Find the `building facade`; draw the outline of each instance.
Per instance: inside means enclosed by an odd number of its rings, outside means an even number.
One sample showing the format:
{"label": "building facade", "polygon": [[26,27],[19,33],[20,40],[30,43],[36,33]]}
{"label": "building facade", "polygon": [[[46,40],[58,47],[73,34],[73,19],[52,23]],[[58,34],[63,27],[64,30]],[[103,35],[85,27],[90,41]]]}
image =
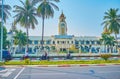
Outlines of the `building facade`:
{"label": "building facade", "polygon": [[[59,18],[58,29],[58,35],[46,36],[44,36],[44,40],[43,44],[44,50],[50,52],[54,52],[54,53],[62,51],[63,52],[70,52],[69,48],[70,49],[73,45],[78,51],[75,53],[79,53],[94,54],[105,53],[107,49],[107,52],[111,52],[107,47],[106,49],[104,45],[100,43],[99,39],[101,38],[99,37],[83,36],[75,37],[77,36],[67,34],[68,26],[67,28],[67,23],[65,19],[66,19],[65,15],[62,13]],[[42,44],[41,39],[43,37],[39,36],[29,36],[29,54],[34,54],[38,55],[36,54],[41,53],[41,42]],[[12,45],[13,49],[14,55],[19,53],[17,51],[19,50],[18,46],[13,45],[13,47]],[[115,45],[112,50],[112,51],[114,54],[118,54],[119,53],[118,50],[117,51]],[[25,47],[22,49],[22,53],[20,54],[24,54],[26,50],[25,51]],[[8,38],[10,39],[11,38],[10,34]]]}

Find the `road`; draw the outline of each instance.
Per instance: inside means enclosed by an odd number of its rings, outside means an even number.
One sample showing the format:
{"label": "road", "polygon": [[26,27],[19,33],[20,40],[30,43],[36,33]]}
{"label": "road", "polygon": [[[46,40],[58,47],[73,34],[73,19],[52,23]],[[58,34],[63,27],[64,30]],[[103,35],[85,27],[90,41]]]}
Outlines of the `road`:
{"label": "road", "polygon": [[79,67],[26,67],[6,68],[8,69],[7,72],[4,72],[0,73],[0,79],[120,79],[120,66],[118,65],[114,65],[112,66],[95,66]]}

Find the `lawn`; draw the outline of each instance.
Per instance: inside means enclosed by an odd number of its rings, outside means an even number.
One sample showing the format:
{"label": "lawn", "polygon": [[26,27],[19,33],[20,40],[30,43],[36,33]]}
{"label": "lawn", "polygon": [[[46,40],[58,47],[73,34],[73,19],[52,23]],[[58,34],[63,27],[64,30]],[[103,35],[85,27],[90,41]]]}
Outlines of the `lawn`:
{"label": "lawn", "polygon": [[51,61],[45,60],[39,61],[35,60],[37,61],[31,61],[28,59],[29,60],[24,60],[12,61],[4,62],[4,64],[2,63],[4,65],[62,65],[69,64],[67,65],[72,64],[114,64],[112,63],[116,64],[120,64],[120,60],[106,60],[108,61],[102,60],[67,60],[55,61]]}

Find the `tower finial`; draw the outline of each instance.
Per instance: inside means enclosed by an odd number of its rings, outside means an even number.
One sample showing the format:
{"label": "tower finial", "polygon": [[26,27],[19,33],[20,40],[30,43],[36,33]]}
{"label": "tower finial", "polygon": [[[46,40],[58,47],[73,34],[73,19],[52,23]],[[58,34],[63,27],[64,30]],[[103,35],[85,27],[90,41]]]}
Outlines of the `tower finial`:
{"label": "tower finial", "polygon": [[63,11],[62,9],[62,13],[63,15]]}
{"label": "tower finial", "polygon": [[60,19],[63,20],[66,18],[63,12],[63,9],[62,12],[60,16]]}

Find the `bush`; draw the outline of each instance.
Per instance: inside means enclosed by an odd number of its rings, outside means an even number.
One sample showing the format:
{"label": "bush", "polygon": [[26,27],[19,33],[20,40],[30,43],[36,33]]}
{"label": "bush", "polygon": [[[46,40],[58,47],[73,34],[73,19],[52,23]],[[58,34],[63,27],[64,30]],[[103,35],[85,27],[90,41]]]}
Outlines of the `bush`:
{"label": "bush", "polygon": [[26,65],[30,64],[30,59],[28,58],[24,60],[25,64],[28,64]]}
{"label": "bush", "polygon": [[106,62],[111,56],[111,54],[101,54],[100,57],[104,59]]}
{"label": "bush", "polygon": [[0,62],[0,66],[4,65],[4,62]]}

